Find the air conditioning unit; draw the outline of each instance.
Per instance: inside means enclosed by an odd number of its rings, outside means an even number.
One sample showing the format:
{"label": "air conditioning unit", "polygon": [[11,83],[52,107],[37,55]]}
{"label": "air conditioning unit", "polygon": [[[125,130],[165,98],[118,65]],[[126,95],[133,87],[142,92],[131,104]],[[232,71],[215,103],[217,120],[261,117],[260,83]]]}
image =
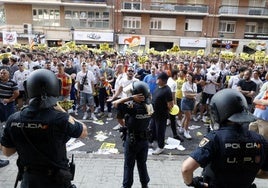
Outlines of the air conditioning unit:
{"label": "air conditioning unit", "polygon": [[24,35],[25,34],[31,34],[32,32],[32,24],[25,24],[27,23],[23,24]]}

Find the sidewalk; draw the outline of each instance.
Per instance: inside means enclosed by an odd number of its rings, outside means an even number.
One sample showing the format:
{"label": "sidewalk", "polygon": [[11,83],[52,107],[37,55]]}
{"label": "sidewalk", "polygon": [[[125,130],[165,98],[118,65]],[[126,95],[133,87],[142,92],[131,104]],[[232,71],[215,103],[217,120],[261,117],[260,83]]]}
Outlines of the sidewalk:
{"label": "sidewalk", "polygon": [[[108,155],[84,154],[78,153],[75,156],[76,170],[75,179],[73,183],[79,188],[120,188],[122,184],[123,168],[123,162],[124,156],[122,154]],[[149,188],[180,188],[187,187],[183,182],[181,172],[180,172],[182,161],[188,156],[180,155],[165,155],[153,156],[149,155],[147,163],[149,174],[151,180],[149,184]],[[6,167],[0,169],[0,188],[13,188],[17,172],[16,162],[17,156],[15,155],[9,158],[10,164]],[[137,169],[135,167],[134,177],[134,181],[133,188],[141,188],[139,181]],[[258,188],[267,188],[267,180],[256,179],[255,183],[257,184]],[[199,175],[201,171],[200,168],[195,175]],[[0,155],[0,159],[6,159],[6,157]]]}

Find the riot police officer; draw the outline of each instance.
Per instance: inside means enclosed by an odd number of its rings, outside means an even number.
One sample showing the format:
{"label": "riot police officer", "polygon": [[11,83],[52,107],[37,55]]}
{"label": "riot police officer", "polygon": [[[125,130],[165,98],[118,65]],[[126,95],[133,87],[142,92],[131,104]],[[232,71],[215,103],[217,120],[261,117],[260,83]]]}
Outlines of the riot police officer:
{"label": "riot police officer", "polygon": [[[223,89],[215,94],[212,98],[210,103],[211,115],[212,120],[215,124],[214,128],[219,127],[218,129],[210,132],[201,140],[197,149],[190,154],[190,157],[185,160],[182,165],[182,174],[186,185],[195,187],[230,188],[246,188],[255,187],[254,181],[255,177],[268,178],[268,142],[260,135],[247,129],[243,124],[254,121],[255,117],[248,111],[248,107],[246,99],[239,91],[232,89]],[[203,173],[203,177],[193,177],[193,172],[199,167],[204,168]]]}
{"label": "riot police officer", "polygon": [[[74,175],[70,172],[70,168],[66,154],[66,143],[71,137],[78,138],[78,137],[83,138],[87,136],[87,127],[82,123],[70,116],[57,104],[57,98],[60,94],[61,86],[61,82],[56,77],[54,73],[48,70],[40,69],[31,73],[27,80],[24,83],[24,87],[27,95],[30,100],[29,105],[20,111],[15,113],[8,118],[1,142],[3,153],[4,155],[9,156],[17,152],[19,157],[18,158],[17,163],[19,170],[17,180],[23,180],[21,183],[21,188],[31,188],[35,187],[42,188],[59,188],[76,187],[70,183]],[[15,187],[17,183],[16,180]]]}
{"label": "riot police officer", "polygon": [[[114,106],[116,106],[118,111],[117,116],[118,121],[122,126],[121,130],[125,130],[123,136],[125,132],[124,145],[124,167],[123,188],[130,188],[133,183],[133,173],[136,160],[139,174],[140,181],[143,188],[147,188],[148,183],[150,179],[148,173],[146,164],[148,153],[148,145],[147,132],[152,111],[152,105],[150,105],[150,93],[148,85],[144,82],[140,81],[132,82],[132,97],[123,98],[113,102]],[[126,101],[132,101],[129,103]]]}

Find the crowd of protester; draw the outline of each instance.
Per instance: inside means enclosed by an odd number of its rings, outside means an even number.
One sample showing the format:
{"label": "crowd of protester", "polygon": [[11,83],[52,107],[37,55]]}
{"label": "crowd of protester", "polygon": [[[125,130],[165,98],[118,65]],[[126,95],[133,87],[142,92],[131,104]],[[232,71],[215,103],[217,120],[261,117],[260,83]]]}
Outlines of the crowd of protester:
{"label": "crowd of protester", "polygon": [[[2,48],[1,53],[3,54],[10,53],[8,57],[2,56],[0,69],[1,73],[0,90],[0,114],[1,122],[5,122],[9,115],[20,109],[28,103],[26,95],[24,90],[23,83],[31,73],[37,69],[48,69],[55,73],[62,83],[61,95],[59,100],[70,100],[74,101],[73,106],[68,112],[77,115],[80,109],[83,114],[82,120],[90,119],[97,120],[106,117],[112,119],[113,114],[111,101],[119,98],[128,96],[129,94],[125,88],[131,83],[138,80],[146,82],[150,89],[152,96],[157,86],[158,75],[164,72],[170,77],[169,84],[171,88],[173,100],[174,104],[178,104],[181,110],[177,117],[171,117],[171,125],[174,138],[182,140],[177,131],[187,139],[192,139],[189,129],[191,121],[202,121],[205,123],[209,123],[209,113],[208,104],[213,95],[218,91],[224,88],[231,88],[239,90],[246,98],[252,112],[255,110],[254,102],[254,98],[267,90],[267,68],[265,63],[255,63],[254,60],[244,60],[236,58],[226,60],[219,55],[215,56],[164,55],[147,54],[144,62],[139,61],[138,55],[134,53],[127,55],[123,55],[116,53],[106,53],[96,54],[89,50],[82,52],[70,52],[66,53],[37,51],[31,52],[18,49],[12,49]],[[113,128],[118,129],[118,126]]]}

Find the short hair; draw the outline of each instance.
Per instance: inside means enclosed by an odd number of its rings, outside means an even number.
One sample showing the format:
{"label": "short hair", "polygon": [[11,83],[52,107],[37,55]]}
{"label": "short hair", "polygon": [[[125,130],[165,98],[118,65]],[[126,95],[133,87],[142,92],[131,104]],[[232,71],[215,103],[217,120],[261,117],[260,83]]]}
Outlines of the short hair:
{"label": "short hair", "polygon": [[241,67],[240,67],[238,71],[239,73],[243,72],[247,70],[247,67],[243,66]]}
{"label": "short hair", "polygon": [[7,65],[9,62],[9,58],[3,58],[2,60],[2,64],[5,65]]}

